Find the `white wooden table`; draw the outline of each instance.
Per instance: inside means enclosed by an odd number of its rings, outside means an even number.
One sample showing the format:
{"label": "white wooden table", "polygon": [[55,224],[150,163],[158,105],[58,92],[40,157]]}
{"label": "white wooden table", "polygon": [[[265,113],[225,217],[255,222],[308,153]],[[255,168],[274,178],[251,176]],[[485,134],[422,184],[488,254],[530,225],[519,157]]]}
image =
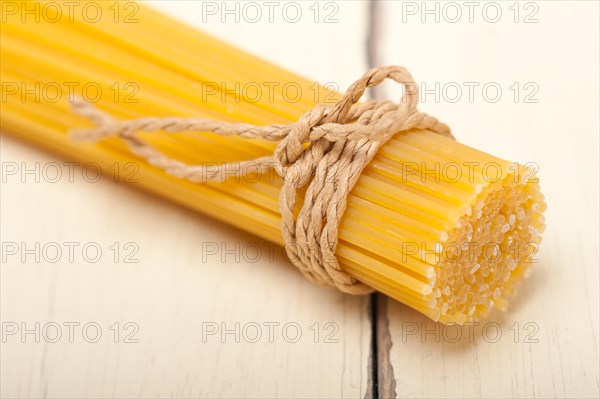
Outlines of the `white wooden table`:
{"label": "white wooden table", "polygon": [[[2,135],[2,160],[1,377],[1,397],[510,397],[599,397],[598,265],[599,7],[595,1],[476,2],[462,3],[382,1],[375,4],[359,1],[320,2],[315,7],[313,2],[296,2],[305,16],[296,24],[275,13],[273,23],[235,22],[232,16],[223,24],[220,13],[206,16],[207,2],[151,2],[159,8],[217,36],[319,82],[335,82],[342,91],[372,64],[402,64],[412,71],[425,95],[420,108],[448,123],[460,141],[510,160],[536,163],[549,207],[546,214],[548,226],[535,269],[509,311],[480,324],[461,328],[441,326],[384,296],[350,297],[311,285],[283,260],[282,254],[252,236],[114,182],[109,176],[91,183],[77,166]],[[44,174],[57,167],[64,175],[55,183]],[[40,245],[40,260],[22,250]],[[376,95],[398,96],[390,86]],[[262,252],[258,262],[254,258],[256,247]],[[58,247],[63,255],[52,263]]]}

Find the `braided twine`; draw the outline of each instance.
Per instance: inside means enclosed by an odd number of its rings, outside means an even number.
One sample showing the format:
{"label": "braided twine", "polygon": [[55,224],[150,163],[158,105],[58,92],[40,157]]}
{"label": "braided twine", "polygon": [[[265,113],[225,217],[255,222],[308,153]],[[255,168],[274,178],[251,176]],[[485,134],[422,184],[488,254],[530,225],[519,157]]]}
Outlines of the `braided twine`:
{"label": "braided twine", "polygon": [[[243,176],[247,165],[274,168],[284,181],[278,201],[282,218],[281,231],[288,257],[299,270],[311,281],[337,288],[345,293],[358,294],[371,293],[372,289],[344,272],[335,255],[338,242],[338,229],[347,204],[347,198],[367,164],[372,160],[379,148],[395,134],[412,129],[426,129],[451,137],[448,127],[436,119],[417,110],[418,90],[409,72],[399,65],[371,69],[349,87],[339,102],[331,105],[318,105],[292,123],[261,126],[195,118],[169,117],[165,118],[149,117],[123,121],[113,119],[107,114],[81,99],[77,99],[71,104],[74,112],[89,119],[95,124],[95,128],[72,131],[72,137],[78,140],[94,141],[113,136],[122,138],[132,152],[173,176],[194,182],[221,181],[233,175],[227,172],[233,164],[214,166],[190,165],[168,157],[139,138],[135,133],[163,131],[173,133],[189,131],[214,133],[223,136],[238,136],[250,139],[258,138],[279,142],[273,155],[236,163],[238,176]],[[367,88],[376,86],[389,78],[404,86],[404,93],[399,103],[371,100],[358,103]],[[294,215],[299,189],[307,186],[303,204],[296,218]]]}

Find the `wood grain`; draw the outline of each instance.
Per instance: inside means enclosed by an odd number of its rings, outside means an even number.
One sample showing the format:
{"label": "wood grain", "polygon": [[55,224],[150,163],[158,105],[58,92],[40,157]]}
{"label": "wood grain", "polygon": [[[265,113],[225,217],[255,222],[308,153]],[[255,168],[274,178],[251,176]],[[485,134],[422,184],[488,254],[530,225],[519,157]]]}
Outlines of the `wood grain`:
{"label": "wood grain", "polygon": [[[416,79],[429,91],[422,102],[421,109],[436,116],[450,125],[460,141],[506,159],[537,163],[543,191],[547,197],[547,230],[531,277],[525,281],[507,313],[495,315],[488,321],[458,330],[454,327],[443,328],[396,302],[388,300],[386,316],[392,341],[390,356],[394,376],[379,382],[381,392],[395,384],[398,397],[599,397],[598,292],[598,134],[599,130],[598,107],[598,2],[541,1],[531,3],[538,23],[523,23],[523,18],[533,11],[520,2],[519,24],[514,22],[513,2],[499,2],[504,17],[496,23],[488,23],[480,14],[486,3],[480,3],[471,23],[464,7],[462,21],[448,22],[456,14],[443,14],[442,2],[426,3],[431,11],[437,3],[440,11],[438,24],[434,14],[424,15],[419,2],[416,9],[406,9],[408,2],[380,2],[383,17],[378,56],[385,64],[402,63],[412,70]],[[480,90],[487,83],[495,84],[504,91],[496,103],[476,89],[473,101],[469,101],[465,82],[478,82]],[[523,88],[529,81],[538,89],[529,102],[514,97],[516,87]],[[456,94],[450,90],[457,84],[463,88],[463,96],[455,102]]]}
{"label": "wood grain", "polygon": [[[59,244],[64,256],[53,264],[50,251],[37,263],[33,255],[3,255],[0,277],[0,310],[4,335],[0,348],[1,397],[454,397],[599,397],[598,269],[598,107],[598,4],[594,2],[521,2],[516,16],[513,2],[499,2],[503,17],[495,24],[484,19],[482,9],[491,2],[478,3],[470,23],[464,3],[460,22],[447,22],[454,14],[440,2],[428,2],[429,9],[439,8],[439,23],[434,13],[422,15],[422,2],[377,1],[369,58],[366,51],[369,3],[338,1],[337,23],[312,23],[311,2],[300,2],[308,18],[296,24],[277,19],[272,23],[222,22],[219,16],[202,21],[202,2],[176,1],[151,4],[191,24],[316,81],[334,82],[342,91],[372,63],[405,65],[428,92],[420,108],[448,123],[460,141],[513,161],[536,162],[548,204],[547,229],[532,277],[525,282],[508,312],[494,314],[490,320],[460,329],[438,325],[401,304],[378,294],[374,308],[367,298],[350,297],[309,285],[284,261],[281,252],[255,238],[135,190],[135,183],[114,185],[112,175],[93,183],[93,165],[68,166],[63,160],[2,136],[2,166],[21,168],[17,175],[3,174],[0,214],[3,245]],[[64,176],[56,182],[22,173],[22,167],[51,173],[56,164]],[[98,263],[86,259],[79,250],[87,243],[104,251]],[[481,91],[485,84],[502,89],[500,100],[494,102]],[[57,343],[48,342],[55,337],[52,323],[58,323],[63,335]],[[67,243],[79,243],[72,262],[68,258]],[[379,94],[394,99],[400,94],[385,86]],[[33,329],[40,323],[39,343],[34,333],[22,334],[23,328]],[[67,323],[77,323],[71,340]],[[470,100],[467,85],[478,84]],[[20,330],[11,336],[6,332],[15,325]],[[463,88],[458,101],[452,88]],[[103,334],[95,341],[98,326]]]}
{"label": "wood grain", "polygon": [[[1,270],[1,309],[3,328],[19,330],[3,338],[1,362],[1,397],[364,397],[371,382],[368,373],[371,343],[369,298],[348,296],[310,284],[284,260],[281,249],[228,227],[135,190],[135,183],[115,184],[109,175],[94,183],[94,165],[74,166],[72,180],[68,175],[71,168],[64,161],[2,135],[2,163],[7,167],[17,166],[21,171],[2,182],[2,242],[32,248],[39,242],[41,257],[38,263],[33,256],[7,255]],[[272,24],[222,23],[216,17],[202,24],[200,2],[151,2],[155,6],[175,14],[198,27],[321,82],[336,81],[342,88],[364,72],[364,27],[361,2],[340,7],[338,25],[315,23],[307,16],[298,25],[282,22]],[[344,37],[346,57],[324,57]],[[40,171],[41,179],[21,173],[24,168]],[[55,243],[64,251],[61,258],[53,264]],[[67,243],[76,243],[73,262],[69,261]],[[63,176],[55,183],[51,174],[57,164]],[[90,261],[96,246],[103,251],[98,262]],[[87,260],[81,250],[86,243],[92,249]],[[23,335],[24,328],[35,330],[37,322],[40,333]],[[55,343],[56,325],[61,329],[62,337]],[[314,57],[300,56],[310,47]],[[69,324],[73,327],[72,343],[69,338]],[[353,26],[352,33],[342,27]],[[95,341],[98,328],[102,335]]]}

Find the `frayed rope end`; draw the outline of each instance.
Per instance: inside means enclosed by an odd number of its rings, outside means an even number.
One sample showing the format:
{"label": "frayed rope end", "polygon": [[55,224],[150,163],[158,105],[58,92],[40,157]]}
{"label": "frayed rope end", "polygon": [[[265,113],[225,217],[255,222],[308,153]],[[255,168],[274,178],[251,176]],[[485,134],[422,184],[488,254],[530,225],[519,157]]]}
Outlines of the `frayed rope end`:
{"label": "frayed rope end", "polygon": [[106,132],[103,131],[102,127],[108,125],[113,122],[113,118],[107,113],[100,110],[92,104],[88,102],[81,97],[75,96],[71,102],[71,111],[75,114],[83,117],[91,121],[94,125],[94,127],[85,129],[70,129],[68,133],[71,140],[79,142],[89,141],[93,142],[97,141],[106,136]]}

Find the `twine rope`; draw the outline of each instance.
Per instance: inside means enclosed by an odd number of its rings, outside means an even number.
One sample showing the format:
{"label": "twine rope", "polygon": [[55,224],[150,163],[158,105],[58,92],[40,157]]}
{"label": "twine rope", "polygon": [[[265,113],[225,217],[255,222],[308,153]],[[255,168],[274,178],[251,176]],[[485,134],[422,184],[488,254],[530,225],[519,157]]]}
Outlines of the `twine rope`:
{"label": "twine rope", "polygon": [[[350,294],[367,294],[374,290],[344,272],[335,255],[338,243],[338,229],[347,204],[347,197],[357,182],[363,170],[376,154],[379,148],[395,134],[412,129],[428,129],[434,132],[452,137],[448,127],[436,119],[417,110],[418,88],[409,72],[401,66],[388,66],[371,69],[349,87],[339,102],[331,105],[318,105],[292,123],[261,126],[195,118],[169,117],[165,118],[147,117],[130,120],[115,120],[109,115],[81,99],[75,99],[71,107],[75,113],[88,118],[95,124],[94,128],[71,131],[72,138],[83,141],[95,141],[114,136],[120,137],[134,154],[146,159],[148,163],[176,177],[196,182],[223,181],[228,177],[243,177],[249,166],[274,167],[283,180],[279,201],[282,237],[288,257],[297,268],[312,282],[333,287]],[[237,136],[250,139],[258,138],[279,142],[273,155],[245,161],[218,165],[190,165],[167,156],[136,136],[137,132],[153,132],[158,131],[173,133],[190,131],[211,132],[223,136]],[[400,103],[370,100],[358,103],[367,88],[377,86],[388,78],[405,86]],[[298,198],[298,190],[307,186],[303,204],[296,218],[294,215]],[[235,164],[238,171],[234,174],[226,172]]]}

